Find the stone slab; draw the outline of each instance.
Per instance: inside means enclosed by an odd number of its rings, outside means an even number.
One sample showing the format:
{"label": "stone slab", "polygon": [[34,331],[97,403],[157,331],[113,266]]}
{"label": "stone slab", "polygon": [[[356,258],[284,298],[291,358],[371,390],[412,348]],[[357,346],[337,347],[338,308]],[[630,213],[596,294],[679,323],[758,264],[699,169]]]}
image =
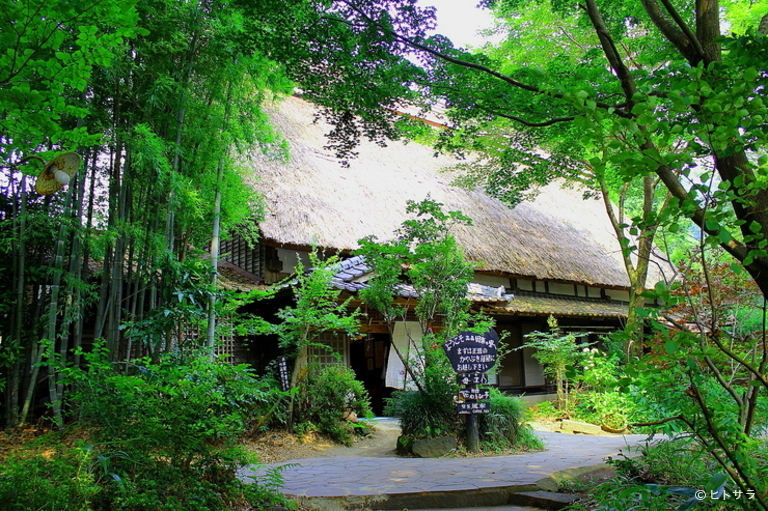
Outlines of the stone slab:
{"label": "stone slab", "polygon": [[453,451],[457,448],[457,441],[455,437],[446,436],[444,437],[426,439],[416,439],[411,446],[411,450],[414,455],[423,458],[438,458],[446,455]]}
{"label": "stone slab", "polygon": [[593,435],[604,435],[605,433],[600,426],[592,424],[568,420],[563,420],[561,423],[561,430],[568,433],[575,433]]}

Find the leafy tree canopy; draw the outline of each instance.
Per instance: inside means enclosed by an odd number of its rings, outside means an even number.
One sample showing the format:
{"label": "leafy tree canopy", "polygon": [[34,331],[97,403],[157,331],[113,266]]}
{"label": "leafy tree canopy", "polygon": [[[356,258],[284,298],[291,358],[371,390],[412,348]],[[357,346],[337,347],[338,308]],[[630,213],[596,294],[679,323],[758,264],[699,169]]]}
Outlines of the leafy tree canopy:
{"label": "leafy tree canopy", "polygon": [[[592,0],[583,3],[491,0],[483,4],[495,9],[508,35],[502,46],[475,55],[454,47],[444,36],[427,37],[434,13],[407,0],[373,1],[342,0],[328,4],[311,4],[312,10],[295,28],[312,41],[321,30],[328,36],[324,45],[307,44],[287,60],[282,60],[308,96],[334,112],[327,115],[335,125],[330,144],[343,156],[353,156],[352,144],[363,135],[376,140],[398,135],[385,111],[400,102],[416,102],[426,108],[438,103],[445,104],[452,129],[442,132],[437,149],[454,151],[481,150],[487,157],[478,170],[492,192],[510,199],[521,190],[560,176],[589,181],[591,176],[609,175],[613,183],[638,182],[650,176],[672,196],[663,218],[642,219],[678,227],[680,216],[693,221],[716,243],[745,265],[764,293],[768,291],[768,195],[765,191],[765,161],[759,158],[765,138],[766,37],[747,23],[765,15],[760,4],[751,9],[735,8],[735,3],[709,0],[692,5],[679,1],[620,2]],[[720,36],[721,23],[732,20],[732,34]]]}

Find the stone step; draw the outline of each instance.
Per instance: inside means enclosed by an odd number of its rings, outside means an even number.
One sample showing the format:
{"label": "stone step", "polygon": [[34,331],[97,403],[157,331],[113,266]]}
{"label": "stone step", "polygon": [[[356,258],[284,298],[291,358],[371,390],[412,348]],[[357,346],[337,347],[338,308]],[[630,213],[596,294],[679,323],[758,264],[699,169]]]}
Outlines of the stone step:
{"label": "stone step", "polygon": [[[510,505],[505,505],[503,506],[483,507],[461,508],[452,508],[451,511],[545,511],[540,508],[527,507]],[[412,510],[415,511],[445,511],[444,507],[439,509],[430,509]],[[402,510],[391,510],[394,511],[404,511]]]}
{"label": "stone step", "polygon": [[501,487],[470,490],[413,493],[358,497],[344,497],[328,498],[318,497],[298,499],[304,508],[316,511],[357,511],[362,510],[385,511],[419,511],[446,510],[459,511],[469,509],[475,511],[559,510],[567,506],[577,499],[576,495],[533,489],[525,489],[518,487]]}

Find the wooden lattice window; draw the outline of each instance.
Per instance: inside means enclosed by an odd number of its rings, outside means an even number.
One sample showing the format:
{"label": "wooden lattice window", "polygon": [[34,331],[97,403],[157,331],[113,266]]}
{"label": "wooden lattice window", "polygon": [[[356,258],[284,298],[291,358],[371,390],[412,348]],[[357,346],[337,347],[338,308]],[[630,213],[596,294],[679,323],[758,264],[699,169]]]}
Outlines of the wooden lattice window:
{"label": "wooden lattice window", "polygon": [[259,277],[263,277],[264,271],[264,248],[261,244],[252,248],[243,240],[239,236],[234,236],[233,238],[222,241],[220,250],[223,259],[249,273]]}
{"label": "wooden lattice window", "polygon": [[349,343],[346,334],[338,332],[324,332],[319,334],[315,342],[325,346],[310,346],[309,351],[309,360],[313,362],[318,362],[322,364],[340,364],[349,365]]}
{"label": "wooden lattice window", "polygon": [[234,363],[235,353],[235,340],[231,323],[229,322],[229,318],[219,318],[217,322],[217,329],[219,333],[215,350],[216,355],[220,356],[224,355],[228,355],[227,360]]}
{"label": "wooden lattice window", "polygon": [[[218,333],[214,350],[215,354],[219,356],[229,355],[223,359],[234,363],[235,349],[235,338],[228,318],[224,317],[217,320],[217,327]],[[206,338],[207,332],[204,327],[187,324],[182,329],[181,334],[184,342],[181,345],[181,349],[186,350],[204,346],[207,340]],[[131,346],[131,358],[136,358],[149,354],[148,347],[141,343],[133,343]],[[180,347],[179,340],[177,335],[171,335],[171,350],[178,350]]]}

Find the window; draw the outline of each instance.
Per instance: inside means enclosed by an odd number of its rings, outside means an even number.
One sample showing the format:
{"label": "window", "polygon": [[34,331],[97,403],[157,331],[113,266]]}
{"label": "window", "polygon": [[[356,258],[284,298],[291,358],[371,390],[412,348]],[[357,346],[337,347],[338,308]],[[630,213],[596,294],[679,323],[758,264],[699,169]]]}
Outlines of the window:
{"label": "window", "polygon": [[343,333],[330,331],[319,334],[315,342],[329,347],[328,348],[317,346],[310,346],[308,351],[309,355],[310,362],[318,362],[322,364],[340,364],[349,365],[349,353],[347,336]]}

